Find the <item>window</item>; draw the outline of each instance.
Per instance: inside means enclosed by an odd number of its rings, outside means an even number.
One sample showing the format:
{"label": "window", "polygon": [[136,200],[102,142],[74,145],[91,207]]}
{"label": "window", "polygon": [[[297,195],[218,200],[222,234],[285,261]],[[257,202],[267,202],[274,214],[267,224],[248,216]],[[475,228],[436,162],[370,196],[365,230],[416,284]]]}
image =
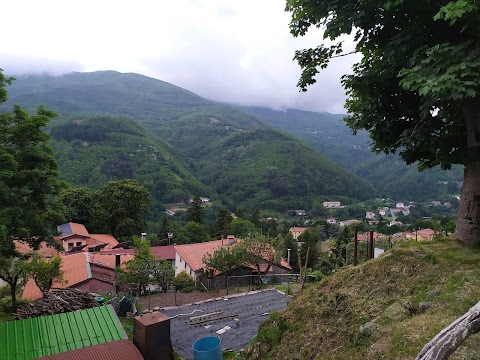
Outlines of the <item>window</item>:
{"label": "window", "polygon": [[77,246],[82,246],[82,242],[76,242],[76,246],[79,247]]}
{"label": "window", "polygon": [[68,249],[69,251],[73,249],[74,243],[68,243]]}
{"label": "window", "polygon": [[184,266],[186,270],[186,265],[187,267],[186,262]]}

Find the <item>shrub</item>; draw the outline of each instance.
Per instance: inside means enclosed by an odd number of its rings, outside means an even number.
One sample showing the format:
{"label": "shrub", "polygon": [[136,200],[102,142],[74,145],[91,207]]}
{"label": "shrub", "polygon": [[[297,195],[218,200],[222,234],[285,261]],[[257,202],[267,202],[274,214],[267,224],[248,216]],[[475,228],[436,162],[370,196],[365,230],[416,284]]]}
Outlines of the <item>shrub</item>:
{"label": "shrub", "polygon": [[176,290],[181,290],[185,288],[186,287],[194,287],[195,283],[194,279],[184,271],[180,273],[173,279],[172,283],[176,288]]}
{"label": "shrub", "polygon": [[4,298],[5,296],[9,296],[11,292],[9,285],[3,285],[5,286],[0,286],[0,299]]}
{"label": "shrub", "polygon": [[6,313],[9,313],[13,311],[12,301],[12,297],[10,295],[6,295],[8,296],[4,296],[1,300],[0,298],[0,310]]}
{"label": "shrub", "polygon": [[188,293],[192,292],[195,288],[191,286],[188,286],[184,287],[181,291],[184,293]]}

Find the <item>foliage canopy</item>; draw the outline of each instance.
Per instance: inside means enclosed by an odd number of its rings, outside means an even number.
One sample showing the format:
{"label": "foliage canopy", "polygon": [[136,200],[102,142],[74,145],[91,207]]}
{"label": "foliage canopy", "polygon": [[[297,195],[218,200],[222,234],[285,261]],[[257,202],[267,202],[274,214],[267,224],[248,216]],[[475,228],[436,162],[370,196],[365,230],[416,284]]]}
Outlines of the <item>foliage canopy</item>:
{"label": "foliage canopy", "polygon": [[447,170],[453,164],[465,164],[465,178],[458,218],[457,236],[469,244],[478,243],[480,236],[480,192],[479,184],[480,172],[480,101],[479,89],[480,83],[480,4],[474,0],[443,1],[381,0],[363,2],[344,0],[288,0],[286,8],[292,15],[290,27],[293,36],[303,36],[312,25],[324,28],[324,39],[332,40],[333,44],[325,43],[315,48],[297,51],[295,56],[303,71],[298,85],[303,91],[309,85],[314,83],[318,68],[325,68],[332,58],[343,55],[344,42],[340,35],[354,33],[355,52],[362,53],[362,58],[353,68],[353,74],[343,76],[342,81],[349,97],[345,106],[350,114],[346,121],[353,131],[364,129],[368,131],[373,142],[373,150],[377,152],[397,153],[409,164],[418,161],[420,170],[438,165]]}

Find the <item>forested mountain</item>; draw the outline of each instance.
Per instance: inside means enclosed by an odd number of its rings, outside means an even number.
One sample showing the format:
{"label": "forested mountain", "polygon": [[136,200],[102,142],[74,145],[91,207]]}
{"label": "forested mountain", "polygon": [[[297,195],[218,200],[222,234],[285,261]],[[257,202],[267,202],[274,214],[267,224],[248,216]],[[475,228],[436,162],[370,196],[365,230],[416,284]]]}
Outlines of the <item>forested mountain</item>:
{"label": "forested mountain", "polygon": [[125,178],[135,178],[149,190],[154,208],[158,209],[162,203],[185,201],[197,194],[208,195],[212,194],[208,188],[199,182],[186,168],[177,155],[162,142],[150,135],[131,119],[105,116],[75,116],[71,118],[53,122],[49,128],[52,137],[51,145],[57,158],[62,178],[76,186],[84,185],[97,190],[107,181]]}
{"label": "forested mountain", "polygon": [[377,192],[373,187],[334,163],[323,158],[312,149],[291,136],[271,129],[238,132],[207,148],[202,151],[198,169],[199,177],[204,183],[210,186],[225,199],[229,199],[234,204],[243,203],[246,207],[282,210],[301,208],[313,209],[323,201],[342,196],[360,199],[373,198]]}
{"label": "forested mountain", "polygon": [[[439,168],[429,169],[419,173],[415,165],[407,165],[396,155],[375,154],[370,151],[368,132],[360,131],[354,136],[351,131],[342,120],[344,115],[325,113],[320,113],[290,109],[279,111],[258,107],[240,107],[240,108],[275,128],[290,132],[311,146],[325,157],[335,162],[373,184],[381,191],[383,195],[405,200],[431,200],[454,190],[463,179],[463,168],[457,165],[448,171],[444,171]],[[444,182],[451,182],[450,186]]]}
{"label": "forested mountain", "polygon": [[60,113],[60,120],[51,126],[52,142],[64,178],[77,185],[84,184],[95,188],[111,177],[132,176],[147,185],[158,203],[173,201],[195,191],[201,194],[209,194],[207,189],[198,184],[188,172],[190,171],[232,208],[239,206],[285,209],[290,208],[306,208],[323,198],[342,195],[362,199],[376,195],[375,188],[339,167],[291,137],[273,130],[253,116],[236,107],[208,100],[168,83],[136,74],[123,74],[111,71],[90,73],[73,73],[57,77],[43,76],[18,77],[9,90],[9,100],[0,110],[8,110],[15,102],[30,110],[41,104]]}

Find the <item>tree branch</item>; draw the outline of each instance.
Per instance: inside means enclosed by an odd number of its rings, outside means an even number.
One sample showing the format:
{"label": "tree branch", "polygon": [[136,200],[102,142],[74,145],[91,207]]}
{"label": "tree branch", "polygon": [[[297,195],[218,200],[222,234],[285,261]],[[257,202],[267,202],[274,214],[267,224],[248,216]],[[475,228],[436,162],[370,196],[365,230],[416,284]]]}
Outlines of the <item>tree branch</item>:
{"label": "tree branch", "polygon": [[425,345],[416,358],[416,360],[445,360],[471,335],[480,331],[480,301],[476,305],[469,309],[469,311],[454,321],[449,325],[440,331],[430,342]]}
{"label": "tree branch", "polygon": [[359,52],[356,50],[346,53],[335,55],[331,56],[331,58],[336,58],[346,56],[357,53]]}

